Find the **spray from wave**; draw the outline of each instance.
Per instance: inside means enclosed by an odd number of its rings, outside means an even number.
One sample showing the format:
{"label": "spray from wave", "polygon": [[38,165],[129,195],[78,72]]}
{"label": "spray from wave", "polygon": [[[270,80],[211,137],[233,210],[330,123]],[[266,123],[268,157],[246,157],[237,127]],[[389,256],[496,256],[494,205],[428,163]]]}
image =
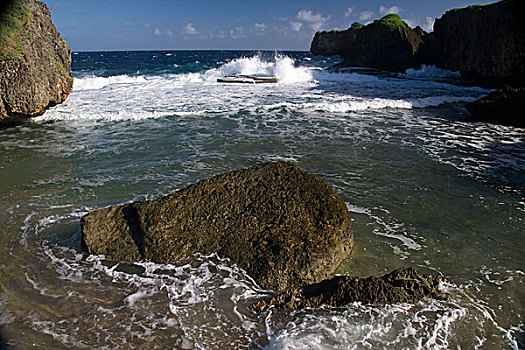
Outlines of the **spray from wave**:
{"label": "spray from wave", "polygon": [[212,69],[204,73],[204,77],[205,81],[214,81],[218,78],[228,75],[250,75],[275,76],[280,83],[299,83],[313,81],[312,69],[304,67],[296,67],[295,62],[292,58],[285,56],[275,56],[274,61],[264,61],[259,55],[254,57],[237,59],[225,64],[217,69]]}

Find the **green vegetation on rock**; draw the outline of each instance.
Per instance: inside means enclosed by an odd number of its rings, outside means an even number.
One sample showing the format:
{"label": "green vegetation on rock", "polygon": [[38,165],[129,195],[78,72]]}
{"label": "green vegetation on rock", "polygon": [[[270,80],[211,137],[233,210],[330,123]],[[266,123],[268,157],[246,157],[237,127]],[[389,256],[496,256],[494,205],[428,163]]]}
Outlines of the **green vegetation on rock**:
{"label": "green vegetation on rock", "polygon": [[24,28],[24,23],[28,23],[31,19],[31,9],[23,4],[21,0],[12,0],[7,5],[4,12],[0,14],[0,61],[20,58],[18,57],[25,52],[21,43],[21,36],[27,36],[29,35]]}
{"label": "green vegetation on rock", "polygon": [[487,5],[472,5],[467,7],[461,8],[454,8],[449,11],[450,12],[456,12],[462,10],[469,9],[469,10],[481,8]]}
{"label": "green vegetation on rock", "polygon": [[364,25],[356,21],[357,22],[353,22],[350,28],[353,29],[359,29],[364,27]]}
{"label": "green vegetation on rock", "polygon": [[385,16],[378,20],[376,20],[372,23],[366,26],[369,27],[375,27],[388,30],[389,31],[393,31],[399,28],[407,28],[408,26],[400,17],[399,15],[395,14],[390,14]]}
{"label": "green vegetation on rock", "polygon": [[56,65],[59,69],[63,75],[67,80],[68,82],[72,83],[73,79],[66,71],[64,67],[58,62],[55,62]]}

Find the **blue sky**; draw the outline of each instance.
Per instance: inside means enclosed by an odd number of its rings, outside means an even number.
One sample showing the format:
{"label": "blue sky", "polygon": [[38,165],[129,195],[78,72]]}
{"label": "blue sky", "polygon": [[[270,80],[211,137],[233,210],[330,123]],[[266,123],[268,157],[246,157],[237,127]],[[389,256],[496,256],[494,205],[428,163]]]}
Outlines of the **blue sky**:
{"label": "blue sky", "polygon": [[429,31],[435,18],[439,18],[448,9],[476,4],[486,4],[494,1],[444,0],[399,0],[395,1],[381,0],[325,0],[319,1],[293,0],[89,0],[43,0],[50,7],[53,23],[74,51],[119,50],[163,50],[208,49],[308,50],[316,30],[347,29],[355,20],[365,24],[389,13],[397,13],[411,26],[419,25]]}

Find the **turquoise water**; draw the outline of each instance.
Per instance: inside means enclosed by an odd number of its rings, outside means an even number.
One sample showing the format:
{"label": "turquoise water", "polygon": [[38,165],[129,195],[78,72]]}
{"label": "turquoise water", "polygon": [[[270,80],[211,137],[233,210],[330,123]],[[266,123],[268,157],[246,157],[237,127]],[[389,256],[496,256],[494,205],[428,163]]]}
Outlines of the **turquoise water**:
{"label": "turquoise water", "polygon": [[[0,228],[0,311],[0,333],[6,344],[18,348],[234,348],[295,349],[313,348],[394,349],[489,349],[522,348],[524,343],[525,161],[524,129],[469,122],[463,104],[489,92],[479,88],[460,85],[455,74],[430,68],[396,76],[330,73],[322,69],[336,62],[301,52],[264,52],[168,51],[78,53],[73,55],[74,90],[65,103],[20,126],[0,131]],[[215,256],[194,256],[171,266],[143,262],[131,265],[109,263],[100,256],[83,256],[80,247],[79,218],[90,210],[131,201],[155,198],[219,173],[277,159],[291,161],[327,180],[347,204],[353,221],[356,249],[338,270],[360,276],[379,275],[398,267],[415,266],[422,272],[441,274],[449,281],[444,287],[451,294],[448,301],[428,300],[415,305],[374,306],[354,304],[339,308],[309,309],[297,312],[275,311],[258,316],[248,309],[255,300],[272,292],[261,290],[244,272]],[[224,74],[254,74],[277,75],[280,83],[254,86],[215,83]]]}

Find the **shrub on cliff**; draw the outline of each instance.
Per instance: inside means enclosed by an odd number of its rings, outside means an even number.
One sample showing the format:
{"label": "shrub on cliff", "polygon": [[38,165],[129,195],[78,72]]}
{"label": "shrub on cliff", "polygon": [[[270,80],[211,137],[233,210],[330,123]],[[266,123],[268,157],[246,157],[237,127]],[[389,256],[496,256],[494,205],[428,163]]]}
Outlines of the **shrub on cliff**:
{"label": "shrub on cliff", "polygon": [[8,2],[8,3],[0,14],[0,60],[18,59],[24,52],[21,41],[21,35],[29,36],[29,32],[24,27],[31,19],[31,9],[23,4],[21,0],[16,0]]}
{"label": "shrub on cliff", "polygon": [[385,29],[389,31],[393,31],[398,29],[401,28],[408,28],[409,26],[403,21],[402,20],[399,15],[395,14],[390,14],[385,16],[378,20],[376,20],[372,23],[366,26],[372,28]]}

